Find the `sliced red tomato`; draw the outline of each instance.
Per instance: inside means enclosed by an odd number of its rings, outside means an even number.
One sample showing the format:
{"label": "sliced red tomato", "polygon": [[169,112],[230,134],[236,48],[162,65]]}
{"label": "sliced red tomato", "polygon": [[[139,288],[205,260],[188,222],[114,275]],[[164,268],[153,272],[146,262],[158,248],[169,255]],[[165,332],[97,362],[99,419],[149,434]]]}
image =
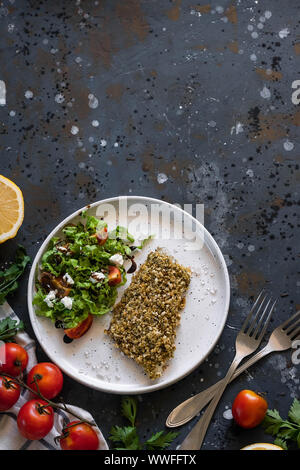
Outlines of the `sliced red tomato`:
{"label": "sliced red tomato", "polygon": [[0,376],[0,411],[5,411],[9,409],[18,401],[20,394],[21,389],[19,384],[18,384],[12,379],[6,376]]}
{"label": "sliced red tomato", "polygon": [[4,358],[4,362],[0,366],[0,372],[6,373],[15,377],[21,374],[26,367],[28,363],[28,356],[27,352],[23,347],[16,343],[6,343],[1,346],[0,351],[0,355],[1,359]]}
{"label": "sliced red tomato", "polygon": [[121,283],[122,279],[121,272],[116,266],[108,266],[109,271],[108,278],[108,284],[111,286],[117,285],[117,284]]}
{"label": "sliced red tomato", "polygon": [[101,246],[105,244],[108,238],[108,232],[107,227],[105,227],[98,232],[96,232],[96,238],[99,245]]}
{"label": "sliced red tomato", "polygon": [[18,428],[21,434],[27,439],[33,440],[37,440],[41,439],[47,435],[51,430],[53,426],[54,422],[54,415],[53,408],[49,406],[47,402],[43,400],[39,399],[34,399],[25,403],[21,408],[18,414],[17,418],[17,422]]}
{"label": "sliced red tomato", "polygon": [[72,328],[66,329],[64,331],[67,336],[72,339],[77,339],[84,335],[88,330],[91,326],[93,321],[93,315],[89,314],[88,317],[76,326]]}
{"label": "sliced red tomato", "polygon": [[244,428],[248,429],[253,428],[259,425],[263,420],[266,414],[268,407],[267,401],[260,395],[250,390],[242,390],[236,397],[233,403],[232,408],[232,414],[234,419],[238,425]]}
{"label": "sliced red tomato", "polygon": [[29,372],[27,378],[27,385],[37,392],[39,390],[42,395],[47,399],[51,399],[57,396],[60,392],[63,386],[63,377],[62,373],[58,367],[54,364],[49,362],[43,362],[35,365]]}
{"label": "sliced red tomato", "polygon": [[66,437],[60,438],[60,445],[63,450],[97,450],[99,446],[99,439],[97,434],[94,430],[89,424],[78,421],[72,421],[65,427],[62,435]]}

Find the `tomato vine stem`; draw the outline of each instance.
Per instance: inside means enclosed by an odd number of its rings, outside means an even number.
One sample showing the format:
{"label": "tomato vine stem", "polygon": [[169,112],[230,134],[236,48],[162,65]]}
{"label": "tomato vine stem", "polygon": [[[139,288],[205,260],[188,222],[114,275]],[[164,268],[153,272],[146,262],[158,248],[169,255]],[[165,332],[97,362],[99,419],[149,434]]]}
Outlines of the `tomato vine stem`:
{"label": "tomato vine stem", "polygon": [[37,395],[43,400],[47,402],[48,404],[47,406],[50,406],[56,409],[59,409],[66,412],[70,414],[79,420],[80,422],[89,424],[91,426],[96,426],[96,424],[95,423],[88,420],[84,419],[72,410],[69,409],[65,403],[61,404],[56,403],[51,400],[50,400],[43,396],[43,395],[40,391],[36,378],[34,378],[34,381],[37,388],[37,390],[32,389],[31,387],[26,384],[23,380],[17,377],[15,377],[7,373],[4,373],[0,372],[0,376],[5,377],[5,376],[10,378],[11,379],[20,386],[25,388],[31,392],[35,395]]}

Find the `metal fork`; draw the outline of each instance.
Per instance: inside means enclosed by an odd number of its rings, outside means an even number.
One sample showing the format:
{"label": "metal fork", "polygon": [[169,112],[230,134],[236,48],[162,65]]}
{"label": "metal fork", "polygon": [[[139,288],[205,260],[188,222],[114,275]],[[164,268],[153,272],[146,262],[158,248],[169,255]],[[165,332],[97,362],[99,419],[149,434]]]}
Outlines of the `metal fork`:
{"label": "metal fork", "polygon": [[[300,310],[276,328],[272,333],[266,346],[240,366],[235,372],[231,379],[231,381],[238,377],[243,372],[256,362],[272,352],[278,352],[287,350],[291,348],[293,341],[300,339]],[[218,387],[221,381],[220,381],[203,391],[179,404],[169,415],[166,421],[166,426],[171,428],[180,426],[186,423],[196,416],[211,400],[215,394]]]}
{"label": "metal fork", "polygon": [[232,377],[240,362],[247,356],[254,352],[259,345],[264,335],[274,308],[277,301],[271,304],[271,299],[262,291],[255,302],[240,331],[237,336],[235,345],[236,353],[231,365],[224,379],[219,383],[218,388],[212,400],[203,415],[184,440],[179,449],[182,450],[196,450],[201,448],[205,436],[209,425],[215,410],[225,389]]}

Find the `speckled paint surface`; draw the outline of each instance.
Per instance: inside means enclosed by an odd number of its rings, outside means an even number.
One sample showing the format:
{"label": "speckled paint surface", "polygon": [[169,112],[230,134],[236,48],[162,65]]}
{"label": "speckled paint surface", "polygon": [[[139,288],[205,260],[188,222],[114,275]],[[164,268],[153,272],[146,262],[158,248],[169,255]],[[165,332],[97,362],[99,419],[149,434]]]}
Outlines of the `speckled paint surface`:
{"label": "speckled paint surface", "polygon": [[[299,135],[300,117],[299,106],[292,103],[292,83],[299,78],[300,45],[299,32],[299,6],[295,0],[278,1],[262,0],[195,2],[182,0],[39,1],[8,0],[0,2],[1,51],[0,58],[0,172],[21,186],[25,200],[25,219],[17,237],[0,247],[1,261],[10,260],[17,244],[22,243],[33,258],[46,236],[63,218],[84,205],[108,197],[127,194],[149,196],[176,203],[203,203],[205,207],[205,225],[218,242],[227,262],[231,283],[231,302],[228,320],[217,347],[203,365],[188,377],[167,389],[138,397],[140,404],[138,421],[141,437],[163,428],[166,417],[174,406],[222,377],[233,356],[234,338],[255,295],[264,286],[280,298],[273,325],[277,324],[297,310],[300,304],[299,291]],[[273,440],[259,428],[249,431],[238,429],[228,417],[228,410],[237,392],[245,387],[266,392],[270,407],[277,408],[285,415],[293,398],[299,396],[299,366],[294,366],[289,352],[264,359],[229,386],[221,401],[206,438],[204,449],[238,449],[249,443]],[[66,377],[64,391],[65,401],[84,408],[92,413],[107,438],[112,425],[125,423],[120,416],[120,397],[98,392],[80,385]],[[27,312],[26,299],[27,273],[10,304],[24,321],[28,332],[33,335]],[[182,428],[172,448],[176,448],[193,424],[195,420]],[[38,348],[39,360],[47,358]]]}

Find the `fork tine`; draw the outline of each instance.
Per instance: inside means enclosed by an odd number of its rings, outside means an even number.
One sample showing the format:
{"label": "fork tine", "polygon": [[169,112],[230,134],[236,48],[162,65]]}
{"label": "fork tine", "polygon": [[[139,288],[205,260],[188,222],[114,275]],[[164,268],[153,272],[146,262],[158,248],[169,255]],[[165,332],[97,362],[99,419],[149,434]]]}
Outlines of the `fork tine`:
{"label": "fork tine", "polygon": [[[271,297],[267,302],[266,306],[265,306],[263,311],[259,319],[257,317],[257,323],[256,327],[254,331],[249,331],[255,338],[257,334],[260,329],[261,326],[264,318],[268,310],[269,304],[270,306],[271,299]],[[255,325],[255,323],[253,326],[254,329]]]}
{"label": "fork tine", "polygon": [[300,318],[297,320],[285,330],[285,332],[288,336],[292,331],[293,329],[294,331],[295,326],[297,326],[300,322]]}
{"label": "fork tine", "polygon": [[294,331],[292,332],[290,336],[291,336],[292,341],[296,340],[297,339],[297,335],[299,335],[300,331],[300,327],[299,327]]}
{"label": "fork tine", "polygon": [[[251,319],[255,309],[259,302],[264,292],[264,290],[262,290],[258,296],[251,309],[243,324],[240,331],[245,333],[246,327],[248,327],[248,325]],[[259,307],[258,312],[263,302],[263,300]]]}
{"label": "fork tine", "polygon": [[[245,333],[252,336],[254,331],[254,329],[257,325],[257,321],[258,322],[261,317],[262,319],[264,315],[270,302],[270,300],[268,301],[266,307],[265,305],[265,301],[267,301],[267,295],[265,295],[255,315],[253,316],[255,317],[251,319],[251,323],[249,327]],[[262,313],[261,312],[262,309],[264,309]]]}
{"label": "fork tine", "polygon": [[298,311],[293,315],[289,318],[283,323],[280,326],[280,328],[284,329],[289,323],[297,317],[300,316],[300,310]]}
{"label": "fork tine", "polygon": [[[266,330],[268,326],[274,309],[277,302],[277,298],[273,303],[273,304],[270,310],[266,319],[263,327],[257,339],[260,342],[265,334]],[[262,318],[260,322],[261,324],[262,322]],[[259,331],[258,327],[257,330],[258,331]],[[259,328],[261,326],[260,324]],[[267,310],[267,307],[266,308]]]}

